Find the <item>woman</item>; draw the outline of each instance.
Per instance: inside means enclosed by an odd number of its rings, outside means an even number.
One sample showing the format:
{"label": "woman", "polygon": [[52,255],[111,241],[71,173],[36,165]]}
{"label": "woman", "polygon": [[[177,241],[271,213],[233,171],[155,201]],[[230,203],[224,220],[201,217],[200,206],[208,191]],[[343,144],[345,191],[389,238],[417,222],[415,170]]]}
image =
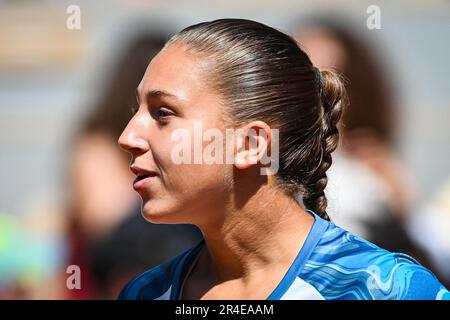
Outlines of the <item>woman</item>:
{"label": "woman", "polygon": [[[188,223],[197,225],[205,237],[198,245],[180,254],[171,260],[136,277],[120,292],[119,299],[436,299],[449,298],[450,294],[429,271],[407,256],[386,251],[333,225],[325,210],[327,203],[323,192],[327,182],[326,172],[332,163],[331,154],[338,144],[337,125],[343,111],[344,91],[342,83],[333,72],[317,70],[292,38],[261,23],[237,19],[222,19],[189,27],[172,37],[158,55],[151,61],[138,88],[138,108],[119,139],[120,146],[131,154],[131,169],[137,176],[133,186],[143,199],[142,211],[145,218],[154,223]],[[215,153],[231,155],[231,161],[210,161],[207,151],[203,153],[204,160],[198,158],[198,149],[210,151],[210,144],[217,135],[208,134],[198,143],[198,122],[202,125],[202,133],[220,132],[227,137],[232,133],[234,144],[222,143],[225,151],[215,149]],[[191,139],[184,139],[185,158],[192,161],[176,162],[174,158],[180,154],[180,131],[189,133]],[[302,195],[302,205],[295,200],[297,193]]]}

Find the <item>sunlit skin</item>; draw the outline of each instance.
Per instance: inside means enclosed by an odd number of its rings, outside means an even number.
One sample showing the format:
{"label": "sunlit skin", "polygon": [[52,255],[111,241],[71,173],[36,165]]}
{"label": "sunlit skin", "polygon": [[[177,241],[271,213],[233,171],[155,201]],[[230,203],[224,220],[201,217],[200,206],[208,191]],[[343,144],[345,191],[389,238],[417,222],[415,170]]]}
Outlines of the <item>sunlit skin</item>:
{"label": "sunlit skin", "polygon": [[131,165],[157,172],[144,186],[137,190],[142,198],[142,213],[145,218],[154,223],[189,223],[197,225],[202,231],[207,245],[187,280],[183,292],[183,298],[196,299],[265,299],[277,286],[300,250],[310,230],[314,220],[296,201],[277,188],[273,176],[260,175],[260,165],[252,162],[250,155],[260,159],[270,144],[270,127],[262,121],[256,121],[243,125],[243,129],[266,130],[269,135],[259,138],[255,147],[249,144],[237,145],[233,155],[242,157],[245,161],[239,164],[174,164],[171,158],[171,151],[177,142],[171,140],[171,132],[177,128],[183,128],[193,132],[194,121],[202,121],[203,129],[218,128],[225,134],[225,128],[229,127],[223,119],[224,99],[209,87],[204,61],[181,43],[174,43],[159,53],[150,63],[138,88],[139,108],[119,138],[119,146],[131,154]]}

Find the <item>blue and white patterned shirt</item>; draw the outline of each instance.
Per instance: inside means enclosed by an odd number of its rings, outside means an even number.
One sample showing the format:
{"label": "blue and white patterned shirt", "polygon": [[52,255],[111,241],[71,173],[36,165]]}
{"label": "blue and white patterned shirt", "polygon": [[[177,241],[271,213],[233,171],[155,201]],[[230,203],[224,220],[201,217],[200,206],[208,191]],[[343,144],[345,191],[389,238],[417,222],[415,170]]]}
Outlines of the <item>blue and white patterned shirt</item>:
{"label": "blue and white patterned shirt", "polygon": [[[432,272],[425,268],[412,258],[404,254],[389,252],[321,218],[313,212],[308,210],[315,218],[312,228],[302,248],[282,280],[268,297],[269,300],[302,299],[323,299],[327,300],[340,299],[348,300],[371,299],[403,299],[450,300],[450,293],[437,279]],[[141,274],[128,283],[119,295],[118,299],[155,299],[174,300],[180,298],[184,279],[206,241],[202,240],[199,244],[164,263]]]}

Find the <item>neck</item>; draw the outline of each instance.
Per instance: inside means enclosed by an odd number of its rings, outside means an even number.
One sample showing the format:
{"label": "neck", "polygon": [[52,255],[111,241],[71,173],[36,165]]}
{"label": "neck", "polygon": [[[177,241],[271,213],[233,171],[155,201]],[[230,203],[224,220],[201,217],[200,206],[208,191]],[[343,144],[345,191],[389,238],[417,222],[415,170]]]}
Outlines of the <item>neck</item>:
{"label": "neck", "polygon": [[315,219],[301,207],[296,200],[270,185],[266,184],[260,188],[243,203],[235,198],[231,201],[225,211],[220,213],[221,221],[208,226],[199,226],[202,230],[207,246],[207,251],[203,253],[204,272],[208,273],[218,281],[224,281],[236,279],[248,280],[249,276],[271,270],[275,270],[286,266],[290,266],[303,245]]}

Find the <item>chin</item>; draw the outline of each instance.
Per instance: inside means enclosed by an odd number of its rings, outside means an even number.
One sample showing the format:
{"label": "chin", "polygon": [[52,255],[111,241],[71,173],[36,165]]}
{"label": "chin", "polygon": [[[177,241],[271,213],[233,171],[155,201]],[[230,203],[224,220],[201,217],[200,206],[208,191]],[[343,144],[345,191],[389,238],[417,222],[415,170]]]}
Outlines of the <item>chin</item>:
{"label": "chin", "polygon": [[166,208],[163,208],[154,203],[148,201],[143,203],[142,208],[142,215],[144,219],[152,223],[157,224],[179,224],[185,223],[176,217],[180,215],[175,214],[175,210],[170,210]]}

